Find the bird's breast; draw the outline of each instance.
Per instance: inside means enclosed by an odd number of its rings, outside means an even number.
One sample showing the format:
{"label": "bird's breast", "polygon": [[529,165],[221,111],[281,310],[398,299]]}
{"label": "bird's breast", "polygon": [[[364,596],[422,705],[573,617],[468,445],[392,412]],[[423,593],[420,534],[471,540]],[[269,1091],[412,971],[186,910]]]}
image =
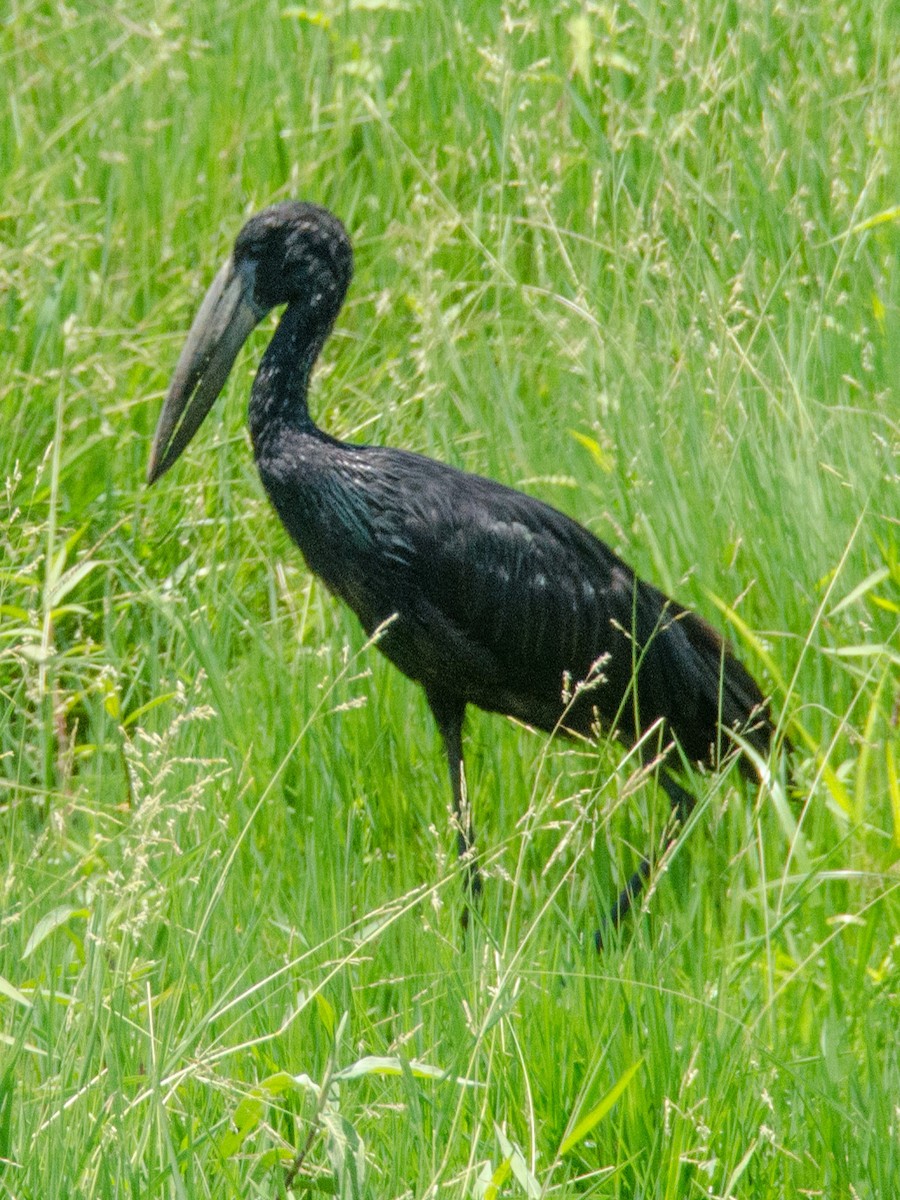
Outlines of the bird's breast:
{"label": "bird's breast", "polygon": [[379,507],[361,472],[341,462],[333,463],[316,447],[301,446],[290,457],[266,455],[257,458],[263,485],[287,532],[300,549],[310,570],[355,612],[368,633],[393,614],[392,604],[402,595],[404,563],[401,545],[381,528]]}

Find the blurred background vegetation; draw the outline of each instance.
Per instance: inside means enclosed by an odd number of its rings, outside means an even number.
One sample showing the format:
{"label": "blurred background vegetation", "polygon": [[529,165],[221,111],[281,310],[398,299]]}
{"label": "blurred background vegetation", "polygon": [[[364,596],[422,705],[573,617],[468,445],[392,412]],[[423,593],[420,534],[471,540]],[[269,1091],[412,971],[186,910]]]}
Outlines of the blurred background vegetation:
{"label": "blurred background vegetation", "polygon": [[[289,1184],[349,1195],[594,1194],[601,1196],[888,1196],[900,1173],[898,972],[900,495],[900,19],[887,0],[789,4],[432,3],[427,0],[352,0],[310,8],[259,0],[209,4],[8,1],[0,22],[6,104],[0,132],[0,805],[4,828],[0,949],[0,1184],[11,1197],[273,1195]],[[335,436],[411,447],[531,492],[580,519],[649,578],[723,627],[772,696],[796,747],[794,795],[708,778],[700,813],[642,914],[598,960],[590,934],[648,837],[661,846],[666,804],[611,749],[562,748],[482,713],[470,718],[469,785],[489,877],[480,921],[464,944],[443,765],[422,697],[365,646],[353,620],[312,580],[262,496],[244,425],[245,399],[269,323],[240,359],[223,400],[176,470],[150,492],[143,485],[149,442],[170,372],[199,299],[247,214],[286,196],[322,202],[343,218],[356,245],[356,281],[313,384],[312,411]]]}

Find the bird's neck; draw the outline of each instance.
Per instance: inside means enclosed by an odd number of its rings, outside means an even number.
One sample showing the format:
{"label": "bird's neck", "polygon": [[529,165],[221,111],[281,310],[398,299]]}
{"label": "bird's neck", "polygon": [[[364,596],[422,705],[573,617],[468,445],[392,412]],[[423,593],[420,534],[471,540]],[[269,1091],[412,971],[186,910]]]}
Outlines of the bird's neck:
{"label": "bird's neck", "polygon": [[257,454],[266,438],[286,426],[308,433],[319,432],[309,413],[307,398],[311,372],[334,322],[300,304],[291,304],[284,312],[264,355],[254,380],[249,405],[248,418],[252,440]]}

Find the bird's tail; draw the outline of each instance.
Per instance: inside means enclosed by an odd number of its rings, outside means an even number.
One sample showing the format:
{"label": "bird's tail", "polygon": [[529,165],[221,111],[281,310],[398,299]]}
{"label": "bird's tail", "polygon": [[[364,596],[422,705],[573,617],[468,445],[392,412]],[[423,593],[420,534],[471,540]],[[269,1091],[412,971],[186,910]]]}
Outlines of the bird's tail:
{"label": "bird's tail", "polygon": [[[650,585],[640,584],[636,600],[636,624],[642,656],[638,674],[638,699],[654,717],[664,715],[666,725],[687,759],[715,766],[736,750],[750,750],[739,755],[741,772],[749,779],[759,779],[758,762],[769,755],[775,732],[768,701],[750,673],[739,661],[716,630],[696,614],[680,606]],[[677,756],[670,745],[663,757],[658,778],[671,803],[676,819],[675,829],[667,838],[667,848],[672,846],[695,805],[696,798],[680,779]],[[651,872],[651,855],[646,856],[624,887],[611,911],[609,921],[613,928],[619,925],[643,891]],[[603,948],[604,934],[602,929],[594,934],[598,951]]]}
{"label": "bird's tail", "polygon": [[[707,744],[684,747],[694,759],[716,763],[735,747],[734,735],[763,758],[768,755],[775,731],[767,701],[753,677],[731,651],[715,629],[692,611],[679,610],[677,621],[691,648],[693,682],[699,710],[693,723]],[[745,774],[756,778],[757,770],[744,754],[740,763]],[[670,718],[677,736],[682,740],[677,713]]]}

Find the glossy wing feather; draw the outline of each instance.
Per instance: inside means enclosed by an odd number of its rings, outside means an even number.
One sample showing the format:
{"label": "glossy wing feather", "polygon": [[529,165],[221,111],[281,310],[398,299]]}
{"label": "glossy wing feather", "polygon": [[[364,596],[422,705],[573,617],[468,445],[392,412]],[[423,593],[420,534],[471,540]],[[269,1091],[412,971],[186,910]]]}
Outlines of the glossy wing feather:
{"label": "glossy wing feather", "polygon": [[[559,724],[589,735],[597,719],[629,740],[662,717],[692,759],[706,759],[720,738],[718,722],[742,728],[763,700],[757,687],[710,626],[637,577],[606,545],[565,515],[535,499],[493,482],[408,453],[372,449],[357,464],[365,472],[364,512],[369,552],[367,568],[351,587],[336,586],[369,627],[391,615],[396,617],[381,646],[402,670],[425,685],[491,711],[505,712],[546,730]],[[563,688],[591,678],[593,685],[567,706]]]}

